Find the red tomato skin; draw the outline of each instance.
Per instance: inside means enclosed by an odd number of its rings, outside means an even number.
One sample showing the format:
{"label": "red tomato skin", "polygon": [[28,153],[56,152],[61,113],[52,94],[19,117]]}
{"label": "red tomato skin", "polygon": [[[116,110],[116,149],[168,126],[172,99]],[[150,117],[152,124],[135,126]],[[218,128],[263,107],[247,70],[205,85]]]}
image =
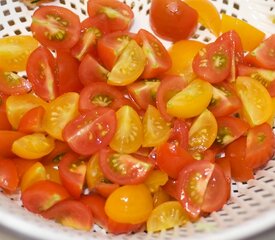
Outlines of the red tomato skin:
{"label": "red tomato skin", "polygon": [[14,163],[17,169],[18,177],[19,177],[19,181],[20,181],[25,172],[38,161],[41,159],[32,160],[26,159],[25,159],[17,157],[16,158],[12,158],[12,160]]}
{"label": "red tomato skin", "polygon": [[[79,39],[80,35],[80,20],[78,16],[70,10],[63,7],[55,6],[44,6],[39,8],[34,12],[33,16],[33,20],[31,26],[31,30],[36,39],[43,45],[47,46],[51,49],[68,49],[75,45]],[[50,18],[48,17],[56,18],[60,17],[59,21],[61,20],[66,22],[66,27],[62,29],[64,31],[63,36],[55,38],[50,39],[46,33],[50,33],[46,26],[48,25],[45,23],[40,24],[39,21],[45,21],[45,18]]]}
{"label": "red tomato skin", "polygon": [[[78,72],[79,67],[79,63],[75,58],[71,56],[71,54],[65,51],[59,50],[57,50],[56,53],[57,72],[58,86],[58,95],[61,95],[68,92],[80,92],[80,91],[83,87],[79,79]],[[70,71],[67,70],[70,69]]]}
{"label": "red tomato skin", "polygon": [[89,54],[87,54],[82,60],[80,64],[78,72],[79,78],[81,82],[84,86],[86,86],[94,82],[101,82],[99,81],[106,82],[107,80],[107,74],[110,72],[102,66],[96,59]]}
{"label": "red tomato skin", "polygon": [[178,143],[180,147],[186,150],[187,150],[188,146],[188,144],[189,138],[188,140],[189,135],[188,134],[189,130],[189,126],[187,122],[185,120],[175,119],[173,123],[173,128],[171,134],[171,135],[168,141],[170,142],[174,142]]}
{"label": "red tomato skin", "polygon": [[110,29],[109,29],[107,16],[104,14],[100,14],[94,17],[88,17],[81,22],[81,29],[82,31],[86,29],[91,27],[95,27],[99,29],[100,30],[102,35],[104,35],[110,32]]}
{"label": "red tomato skin", "polygon": [[70,222],[70,227],[72,227],[79,230],[84,230],[89,231],[92,227],[94,223],[93,215],[89,209],[86,205],[79,201],[67,199],[57,203],[49,209],[44,212],[41,213],[42,216],[47,219],[51,219],[61,223],[62,225],[62,220],[64,220],[68,219]]}
{"label": "red tomato skin", "polygon": [[61,159],[58,165],[60,178],[63,185],[66,189],[75,199],[79,199],[83,189],[85,180],[86,169],[87,169],[86,165],[83,161],[79,159],[79,156],[73,153],[66,153]]}
{"label": "red tomato skin", "polygon": [[119,184],[111,183],[105,183],[104,182],[97,184],[95,187],[95,191],[105,198],[106,198],[115,190],[120,186]]}
{"label": "red tomato skin", "polygon": [[190,7],[184,2],[180,0],[152,0],[151,5],[149,17],[150,17],[150,25],[155,34],[163,39],[175,42],[176,41],[189,38],[194,32],[197,27],[198,19],[198,13],[194,9]]}
{"label": "red tomato skin", "polygon": [[4,94],[0,93],[0,130],[11,130],[12,128],[11,124],[9,122],[8,117],[7,119],[6,108],[6,102],[7,96]]}
{"label": "red tomato skin", "polygon": [[147,58],[147,63],[143,72],[141,76],[141,78],[145,79],[148,78],[153,78],[167,71],[172,66],[172,62],[171,58],[166,49],[160,41],[152,34],[144,29],[140,29],[137,34],[137,37],[138,41],[142,47]]}
{"label": "red tomato skin", "polygon": [[114,109],[102,108],[92,110],[80,115],[69,123],[66,126],[63,131],[63,138],[68,144],[72,150],[81,155],[87,156],[93,154],[102,149],[106,147],[110,142],[115,133],[116,129],[117,122],[115,113]]}
{"label": "red tomato skin", "polygon": [[178,184],[177,180],[171,179],[169,177],[169,179],[163,187],[162,185],[162,189],[167,193],[173,198],[179,201],[180,199],[178,192]]}
{"label": "red tomato skin", "polygon": [[41,46],[34,50],[31,54],[28,59],[26,72],[29,80],[32,84],[34,93],[35,93],[45,101],[49,101],[54,99],[58,96],[57,80],[55,71],[56,67],[56,62],[51,52],[45,47]]}
{"label": "red tomato skin", "polygon": [[16,191],[17,188],[19,183],[19,178],[17,170],[15,163],[11,160],[10,159],[0,158],[0,187],[7,191],[11,193]]}
{"label": "red tomato skin", "polygon": [[[31,212],[36,213],[40,213],[45,210],[50,208],[52,206],[58,202],[68,198],[70,197],[68,193],[62,185],[56,183],[51,181],[46,180],[44,181],[40,181],[35,183],[29,187],[22,193],[21,198],[23,204],[25,208]],[[55,196],[53,200],[53,198],[54,194]],[[58,200],[57,198],[56,196],[58,196]]]}

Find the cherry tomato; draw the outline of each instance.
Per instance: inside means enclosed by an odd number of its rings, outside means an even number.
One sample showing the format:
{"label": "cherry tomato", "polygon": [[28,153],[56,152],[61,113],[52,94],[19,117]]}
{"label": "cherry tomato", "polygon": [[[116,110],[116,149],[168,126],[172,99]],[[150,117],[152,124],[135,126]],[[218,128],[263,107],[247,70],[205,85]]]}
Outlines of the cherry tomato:
{"label": "cherry tomato", "polygon": [[54,205],[58,202],[65,199],[69,198],[69,195],[63,186],[54,182],[46,180],[44,181],[39,181],[35,183],[23,192],[22,191],[21,199],[23,204],[26,209],[34,213],[40,213],[48,209]]}
{"label": "cherry tomato", "polygon": [[[201,114],[206,108],[211,101],[213,88],[211,84],[205,81],[199,79],[195,79],[186,87],[175,95],[168,101],[166,106],[167,108],[167,113],[173,116],[180,118],[188,118],[197,116]],[[192,103],[196,102],[196,104]]]}
{"label": "cherry tomato", "polygon": [[21,181],[23,176],[28,169],[36,163],[39,159],[35,160],[23,159],[24,158],[15,157],[17,158],[12,158],[12,160],[14,163],[17,169],[18,177],[19,177],[19,181]]}
{"label": "cherry tomato", "polygon": [[44,165],[46,173],[46,179],[57,183],[60,184],[62,184],[60,177],[59,168],[58,170],[58,165],[56,164],[52,164],[48,165]]}
{"label": "cherry tomato", "polygon": [[120,185],[115,183],[105,183],[104,182],[97,184],[95,187],[95,191],[101,195],[102,196],[106,198],[108,198],[108,196],[118,188],[120,187]]}
{"label": "cherry tomato", "polygon": [[75,154],[70,153],[66,153],[61,159],[61,160],[58,165],[59,169],[60,178],[63,185],[72,196],[77,199],[80,198],[80,195],[82,192],[85,180],[85,176],[87,168],[86,163],[82,160]]}
{"label": "cherry tomato", "polygon": [[51,53],[46,47],[41,46],[34,51],[33,51],[28,59],[27,66],[27,74],[28,78],[32,84],[33,91],[41,98],[46,101],[50,101],[56,98],[58,93],[56,76],[55,71],[56,66],[54,57]]}
{"label": "cherry tomato", "polygon": [[130,7],[124,3],[121,2],[117,0],[89,0],[88,3],[87,7],[88,9],[88,13],[90,17],[94,17],[97,15],[101,14],[105,14],[107,17],[108,21],[108,25],[110,29],[110,31],[128,30],[130,27],[132,23],[134,15]]}
{"label": "cherry tomato", "polygon": [[117,110],[121,107],[126,104],[126,100],[123,95],[118,89],[113,86],[111,86],[104,82],[95,82],[86,86],[82,89],[80,93],[79,106],[79,110],[83,112],[89,111],[93,111],[98,107],[108,107]]}
{"label": "cherry tomato", "polygon": [[135,40],[131,40],[128,44],[124,49],[118,59],[108,76],[108,81],[107,81],[110,85],[123,86],[127,85],[135,81],[140,77],[144,70],[146,62],[146,58],[144,53],[141,47],[137,44]]}
{"label": "cherry tomato", "polygon": [[64,226],[70,227],[78,230],[82,230],[89,231],[92,227],[94,222],[92,213],[91,212],[86,205],[79,201],[66,199],[57,203],[47,210],[46,211],[41,213],[41,214],[44,218],[54,220],[59,223],[60,223]]}
{"label": "cherry tomato", "polygon": [[50,135],[56,139],[63,140],[62,133],[63,130],[66,125],[78,115],[78,108],[79,94],[74,92],[69,92],[60,96],[51,102],[46,110],[44,118],[44,130]]}
{"label": "cherry tomato", "polygon": [[24,94],[30,92],[32,88],[32,84],[26,79],[13,72],[10,72],[4,71],[0,69],[0,92],[7,95],[15,95]]}
{"label": "cherry tomato", "polygon": [[82,31],[86,29],[94,27],[98,28],[101,32],[102,35],[108,34],[110,32],[107,16],[104,14],[99,14],[99,15],[92,17],[88,17],[81,22],[81,29]]}
{"label": "cherry tomato", "polygon": [[163,45],[154,35],[147,31],[143,29],[140,29],[137,34],[137,36],[138,40],[139,40],[144,52],[147,59],[147,62],[145,66],[144,72],[143,72],[141,77],[144,78],[153,78],[165,72],[170,68],[172,64],[171,59],[166,49]]}
{"label": "cherry tomato", "polygon": [[110,147],[114,150],[118,152],[127,153],[132,153],[138,150],[140,147],[142,143],[143,136],[142,125],[139,115],[137,113],[132,107],[126,105],[122,107],[116,112],[117,122],[117,127],[116,132],[110,143]]}
{"label": "cherry tomato", "polygon": [[143,139],[142,146],[145,147],[154,147],[159,145],[167,141],[170,135],[171,131],[171,129],[170,124],[165,121],[161,116],[159,111],[154,106],[150,105],[149,105],[147,109],[143,118]]}
{"label": "cherry tomato", "polygon": [[55,6],[45,6],[37,9],[34,13],[32,17],[31,31],[37,40],[42,44],[52,49],[68,49],[76,44],[80,36],[80,22],[79,18],[76,14],[69,10],[63,7]]}
{"label": "cherry tomato", "polygon": [[98,184],[103,182],[106,180],[99,164],[99,154],[94,154],[89,160],[87,164],[86,179],[87,184],[89,189],[90,190],[94,189]]}
{"label": "cherry tomato", "polygon": [[184,209],[178,201],[169,201],[161,204],[154,209],[150,215],[147,221],[147,230],[149,233],[156,232],[163,230],[167,230],[174,227],[179,226],[181,226],[185,224],[189,221],[189,218]]}
{"label": "cherry tomato", "polygon": [[144,183],[145,183],[146,187],[147,186],[151,193],[153,193],[157,192],[160,188],[161,186],[165,185],[168,180],[168,176],[166,172],[158,170],[153,170],[146,179]]}
{"label": "cherry tomato", "polygon": [[161,204],[170,200],[170,198],[169,194],[160,187],[157,192],[154,193],[153,198],[153,202],[154,208],[155,208]]}
{"label": "cherry tomato", "polygon": [[150,25],[153,30],[155,34],[164,39],[172,41],[176,41],[188,38],[193,34],[197,26],[198,20],[198,15],[196,11],[192,8],[182,1],[178,0],[152,0],[150,10]]}
{"label": "cherry tomato", "polygon": [[6,100],[8,96],[7,96],[4,94],[0,93],[0,130],[11,130],[12,128],[12,127],[8,119],[6,111]]}
{"label": "cherry tomato", "polygon": [[137,158],[127,154],[123,154],[114,152],[108,149],[104,149],[100,151],[99,160],[99,164],[105,177],[115,183],[122,184],[138,184],[143,182],[149,174],[153,167],[152,163],[145,162]]}
{"label": "cherry tomato", "polygon": [[69,145],[73,151],[81,155],[90,155],[95,153],[109,144],[113,137],[115,133],[116,129],[116,116],[114,110],[106,108],[101,108],[88,112],[84,113],[80,115],[67,124],[63,130],[63,138]]}
{"label": "cherry tomato", "polygon": [[126,185],[119,188],[114,191],[108,198],[105,205],[105,211],[108,217],[115,221],[123,223],[127,223],[136,224],[141,223],[147,220],[153,208],[153,204],[151,194],[147,187],[142,184],[138,185]]}
{"label": "cherry tomato", "polygon": [[178,200],[179,202],[180,198],[180,196],[179,198],[177,187],[178,189],[178,181],[173,179],[169,179],[167,182],[162,188],[166,193],[174,199]]}
{"label": "cherry tomato", "polygon": [[16,166],[14,162],[12,160],[3,158],[1,156],[0,161],[0,187],[10,192],[15,192],[18,186],[19,182],[19,178]]}
{"label": "cherry tomato", "polygon": [[22,71],[26,70],[26,68],[27,60],[32,51],[36,49],[38,46],[38,41],[31,36],[27,36],[21,35],[19,36],[11,36],[5,37],[0,39],[0,65],[2,70],[5,71]]}

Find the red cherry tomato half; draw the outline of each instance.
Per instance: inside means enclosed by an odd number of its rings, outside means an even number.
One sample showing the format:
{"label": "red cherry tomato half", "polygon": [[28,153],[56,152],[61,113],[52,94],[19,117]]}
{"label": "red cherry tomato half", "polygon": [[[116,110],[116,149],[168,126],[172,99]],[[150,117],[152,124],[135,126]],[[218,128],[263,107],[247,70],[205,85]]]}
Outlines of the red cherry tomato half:
{"label": "red cherry tomato half", "polygon": [[19,182],[19,178],[16,166],[14,162],[12,160],[8,159],[0,158],[0,187],[10,192],[15,192],[16,188],[17,189]]}
{"label": "red cherry tomato half", "polygon": [[68,49],[76,44],[80,36],[80,20],[78,16],[70,10],[63,7],[55,6],[44,6],[37,9],[34,13],[32,19],[31,30],[34,36],[41,44],[46,46],[52,49]]}
{"label": "red cherry tomato half", "polygon": [[173,127],[171,135],[168,141],[177,143],[180,147],[186,150],[187,150],[188,146],[189,137],[188,133],[189,131],[189,127],[190,127],[186,121],[178,119],[176,119],[173,123]]}

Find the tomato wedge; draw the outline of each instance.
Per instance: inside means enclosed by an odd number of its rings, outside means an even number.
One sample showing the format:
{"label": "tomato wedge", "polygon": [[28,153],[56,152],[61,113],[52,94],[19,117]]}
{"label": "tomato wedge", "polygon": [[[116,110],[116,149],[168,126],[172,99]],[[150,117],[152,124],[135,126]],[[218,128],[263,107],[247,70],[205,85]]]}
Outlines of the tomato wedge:
{"label": "tomato wedge", "polygon": [[16,188],[17,189],[19,182],[19,178],[16,166],[14,162],[12,160],[3,158],[1,156],[0,161],[0,187],[10,192],[15,192]]}

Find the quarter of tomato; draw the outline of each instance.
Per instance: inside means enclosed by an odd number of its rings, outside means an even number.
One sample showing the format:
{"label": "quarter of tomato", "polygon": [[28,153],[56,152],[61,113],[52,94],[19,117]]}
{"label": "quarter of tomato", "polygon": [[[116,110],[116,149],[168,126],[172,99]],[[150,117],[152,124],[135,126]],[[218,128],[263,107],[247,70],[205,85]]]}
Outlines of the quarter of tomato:
{"label": "quarter of tomato", "polygon": [[138,184],[143,182],[149,174],[153,167],[152,163],[145,162],[137,158],[127,154],[117,153],[112,151],[108,149],[104,149],[100,151],[99,160],[99,164],[105,177],[115,183],[122,184]]}
{"label": "quarter of tomato", "polygon": [[142,124],[139,116],[135,110],[131,107],[126,105],[122,107],[116,112],[117,123],[117,127],[116,132],[110,143],[110,147],[114,150],[118,152],[125,153],[132,153],[138,150],[140,147],[142,143],[143,135]]}
{"label": "quarter of tomato", "polygon": [[17,158],[13,158],[12,160],[14,163],[17,169],[18,177],[20,182],[22,178],[26,171],[38,161],[40,159],[34,160],[32,160],[20,158],[19,157]]}
{"label": "quarter of tomato", "polygon": [[63,130],[66,125],[78,115],[78,110],[79,94],[74,92],[69,92],[64,94],[63,94],[51,102],[46,110],[43,123],[44,129],[46,132],[56,139],[61,140],[63,140],[62,133]]}
{"label": "quarter of tomato", "polygon": [[12,151],[12,146],[15,141],[25,136],[25,134],[21,132],[8,130],[1,130],[0,133],[0,157],[6,158],[10,158],[15,157],[15,155]]}
{"label": "quarter of tomato", "polygon": [[87,168],[86,163],[81,159],[80,159],[78,155],[71,153],[66,153],[61,159],[61,160],[58,165],[59,169],[60,178],[63,185],[72,196],[77,199],[81,197],[80,196],[82,192],[85,180],[85,176]]}
{"label": "quarter of tomato", "polygon": [[44,6],[37,9],[34,13],[32,17],[31,31],[36,39],[42,44],[52,49],[68,49],[76,44],[80,36],[80,20],[78,16],[70,10],[63,7],[57,6]]}
{"label": "quarter of tomato", "polygon": [[18,186],[19,182],[19,178],[17,169],[15,163],[11,160],[0,157],[0,187],[10,192],[15,192]]}
{"label": "quarter of tomato", "polygon": [[144,183],[145,183],[146,187],[147,186],[151,193],[153,193],[157,192],[160,188],[161,186],[165,185],[168,180],[168,174],[166,172],[159,170],[153,170],[146,179]]}
{"label": "quarter of tomato", "polygon": [[21,199],[23,204],[26,209],[34,213],[40,213],[48,209],[54,205],[58,202],[65,199],[69,198],[69,195],[63,186],[54,182],[46,180],[44,181],[39,181],[35,183],[23,192],[22,191]]}
{"label": "quarter of tomato", "polygon": [[95,191],[101,195],[102,196],[106,198],[108,198],[108,196],[118,188],[120,187],[120,185],[116,183],[106,183],[102,182],[102,183],[97,184],[95,188]]}
{"label": "quarter of tomato", "polygon": [[153,0],[151,3],[150,12],[149,17],[150,15],[150,24],[155,34],[159,36],[164,39],[172,41],[176,41],[188,38],[193,34],[197,26],[198,20],[198,16],[197,11],[187,5],[184,1],[178,0]]}
{"label": "quarter of tomato", "polygon": [[186,121],[178,119],[176,119],[173,123],[173,130],[172,128],[171,134],[169,138],[169,142],[173,142],[181,147],[181,148],[186,149],[188,148],[189,126],[190,127],[188,123]]}
{"label": "quarter of tomato", "polygon": [[19,36],[11,36],[5,37],[0,39],[0,65],[2,70],[5,71],[22,71],[26,70],[26,68],[27,60],[32,51],[36,49],[38,46],[38,41],[31,36],[27,36],[21,35]]}
{"label": "quarter of tomato", "polygon": [[116,129],[116,116],[114,110],[106,108],[98,108],[100,109],[95,109],[89,112],[84,113],[80,115],[67,124],[63,130],[63,138],[69,145],[73,151],[81,155],[90,155],[95,153],[109,144],[113,137],[115,133]]}
{"label": "quarter of tomato", "polygon": [[70,227],[78,230],[82,230],[89,231],[92,227],[94,222],[92,213],[86,205],[79,201],[66,199],[64,200],[59,202],[54,205],[50,208],[44,212],[40,213],[44,218],[54,220],[59,223],[60,223],[64,226]]}
{"label": "quarter of tomato", "polygon": [[53,56],[49,50],[45,47],[41,46],[34,51],[33,51],[28,59],[27,66],[27,75],[29,80],[32,84],[33,91],[40,97],[46,101],[50,101],[56,98],[58,94],[56,74],[55,73],[56,64]]}
{"label": "quarter of tomato", "polygon": [[99,154],[94,154],[89,160],[87,164],[86,179],[86,180],[89,190],[93,190],[98,184],[105,181],[105,178],[103,173],[99,164]]}

